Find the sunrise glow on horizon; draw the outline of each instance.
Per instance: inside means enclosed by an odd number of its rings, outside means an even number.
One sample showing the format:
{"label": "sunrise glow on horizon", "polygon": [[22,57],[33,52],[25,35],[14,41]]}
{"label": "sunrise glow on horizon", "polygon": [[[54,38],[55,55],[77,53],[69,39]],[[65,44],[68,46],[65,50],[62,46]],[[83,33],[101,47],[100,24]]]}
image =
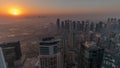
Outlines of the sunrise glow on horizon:
{"label": "sunrise glow on horizon", "polygon": [[21,10],[17,8],[11,8],[8,10],[8,14],[15,16],[18,16],[22,14],[22,10]]}
{"label": "sunrise glow on horizon", "polygon": [[[17,0],[11,0],[13,1],[5,0],[1,0],[0,5],[1,6],[0,9],[1,13],[0,14],[10,15],[14,16],[29,15],[35,15],[39,14],[37,15],[52,14],[111,14],[115,15],[113,14],[119,15],[120,13],[119,13],[120,11],[119,6],[120,0],[102,0],[98,1],[94,0],[23,0],[25,1]],[[11,7],[12,5],[12,9]]]}

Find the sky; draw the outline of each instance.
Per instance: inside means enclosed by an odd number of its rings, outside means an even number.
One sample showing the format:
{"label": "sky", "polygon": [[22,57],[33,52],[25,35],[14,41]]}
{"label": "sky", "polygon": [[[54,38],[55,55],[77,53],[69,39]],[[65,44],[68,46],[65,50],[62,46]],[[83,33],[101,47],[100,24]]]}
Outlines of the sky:
{"label": "sky", "polygon": [[119,11],[120,13],[120,6],[119,8],[120,4],[119,5],[120,1],[120,0],[0,0],[0,9],[1,13],[0,14],[8,14],[8,10],[12,8],[16,8],[20,10],[22,13],[22,14],[26,15],[24,14],[28,15],[27,14],[29,15],[40,14],[42,15],[47,14],[118,14],[116,15],[120,14]]}

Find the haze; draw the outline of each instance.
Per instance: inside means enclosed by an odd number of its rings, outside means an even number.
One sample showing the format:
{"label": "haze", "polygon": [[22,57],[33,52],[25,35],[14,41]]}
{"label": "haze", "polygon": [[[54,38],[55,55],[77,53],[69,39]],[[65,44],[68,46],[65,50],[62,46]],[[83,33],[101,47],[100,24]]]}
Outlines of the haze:
{"label": "haze", "polygon": [[0,8],[1,14],[7,14],[8,9],[12,7],[13,7],[17,8],[16,7],[22,10],[23,12],[24,10],[24,15],[33,15],[38,14],[42,15],[47,14],[109,14],[116,15],[120,14],[119,11],[120,13],[120,7],[119,9],[120,3],[119,5],[120,1],[120,0],[0,0]]}

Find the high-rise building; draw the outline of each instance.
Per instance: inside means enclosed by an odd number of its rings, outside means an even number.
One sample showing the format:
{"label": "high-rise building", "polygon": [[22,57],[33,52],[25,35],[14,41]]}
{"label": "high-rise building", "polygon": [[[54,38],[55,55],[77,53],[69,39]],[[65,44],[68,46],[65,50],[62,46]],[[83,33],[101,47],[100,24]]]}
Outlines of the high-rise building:
{"label": "high-rise building", "polygon": [[78,51],[77,49],[78,52],[78,55],[76,59],[78,66],[77,64],[77,68],[88,68],[88,58],[87,45],[85,41],[81,41],[80,43],[80,47]]}
{"label": "high-rise building", "polygon": [[84,30],[85,22],[83,21],[82,20],[81,29],[83,32]]}
{"label": "high-rise building", "polygon": [[15,63],[15,61],[20,60],[22,56],[21,52],[20,43],[19,41],[14,41],[16,42],[5,42],[0,44],[1,49],[2,48],[5,59],[6,63],[8,68],[12,68],[16,66]]}
{"label": "high-rise building", "polygon": [[65,30],[67,30],[68,32],[69,28],[69,20],[65,20]]}
{"label": "high-rise building", "polygon": [[64,29],[65,27],[65,22],[63,20],[61,23],[61,29]]}
{"label": "high-rise building", "polygon": [[93,31],[94,29],[94,25],[93,21],[90,25],[90,31]]}
{"label": "high-rise building", "polygon": [[98,47],[99,46],[101,45],[100,40],[101,35],[100,34],[96,34],[96,38],[95,41]]}
{"label": "high-rise building", "polygon": [[85,32],[89,31],[89,21],[86,21],[85,24],[84,30]]}
{"label": "high-rise building", "polygon": [[60,27],[60,19],[58,18],[56,22],[58,30],[59,28],[60,30],[61,25]]}
{"label": "high-rise building", "polygon": [[87,37],[88,35],[87,40],[89,41],[93,41],[94,39],[94,32],[93,31],[89,31]]}
{"label": "high-rise building", "polygon": [[77,26],[76,24],[77,30],[78,31],[82,30],[81,29],[81,22],[79,21],[77,21]]}
{"label": "high-rise building", "polygon": [[60,39],[59,39],[55,37],[45,37],[47,38],[43,38],[40,42],[40,56],[39,54],[40,62],[40,68],[64,68],[63,65],[63,60],[62,56],[60,43]]}
{"label": "high-rise building", "polygon": [[104,53],[104,49],[97,46],[92,46],[88,48],[89,55],[88,58],[88,68],[101,68],[102,66],[103,57]]}
{"label": "high-rise building", "polygon": [[72,22],[73,30],[76,30],[76,21],[74,21]]}
{"label": "high-rise building", "polygon": [[15,59],[17,60],[21,58],[22,54],[21,52],[20,41],[14,41],[12,42],[4,42],[0,44],[0,48],[1,46],[2,48],[8,50],[5,48],[11,48],[12,47],[14,49],[15,57],[16,55]]}
{"label": "high-rise building", "polygon": [[115,55],[109,52],[105,52],[104,55],[102,64],[102,68],[117,68],[116,63],[116,59]]}
{"label": "high-rise building", "polygon": [[6,65],[4,57],[3,52],[0,46],[0,68],[7,68]]}

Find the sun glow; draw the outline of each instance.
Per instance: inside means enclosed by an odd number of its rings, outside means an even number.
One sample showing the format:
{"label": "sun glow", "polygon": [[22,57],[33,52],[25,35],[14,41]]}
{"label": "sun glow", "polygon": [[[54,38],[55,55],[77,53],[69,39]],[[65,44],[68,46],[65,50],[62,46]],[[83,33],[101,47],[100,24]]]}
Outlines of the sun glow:
{"label": "sun glow", "polygon": [[19,9],[17,9],[13,8],[15,9],[11,9],[7,12],[9,12],[9,14],[16,16],[21,15],[22,11]]}

